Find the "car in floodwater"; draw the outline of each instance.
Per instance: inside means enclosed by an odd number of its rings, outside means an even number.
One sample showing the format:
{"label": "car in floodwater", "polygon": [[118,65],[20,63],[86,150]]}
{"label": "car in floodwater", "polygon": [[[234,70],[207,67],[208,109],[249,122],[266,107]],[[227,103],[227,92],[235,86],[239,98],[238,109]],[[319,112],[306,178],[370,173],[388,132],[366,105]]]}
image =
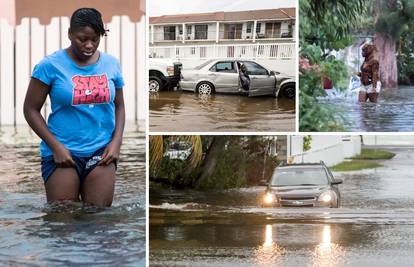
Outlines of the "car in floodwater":
{"label": "car in floodwater", "polygon": [[[295,98],[296,92],[296,84],[293,76],[270,70],[253,61],[237,59],[217,59],[207,61],[193,69],[182,69],[179,85],[182,90],[195,92],[200,94],[209,95],[216,93],[226,93],[239,94],[251,96],[270,95],[276,97],[283,96],[290,99]],[[250,89],[247,91],[241,89],[241,83],[239,73],[241,64],[245,64],[250,80]]]}
{"label": "car in floodwater", "polygon": [[270,181],[266,183],[267,187],[260,200],[261,207],[324,207],[339,208],[341,201],[341,196],[337,185],[343,183],[342,179],[335,179],[327,166],[322,161],[319,163],[286,164],[276,167]]}

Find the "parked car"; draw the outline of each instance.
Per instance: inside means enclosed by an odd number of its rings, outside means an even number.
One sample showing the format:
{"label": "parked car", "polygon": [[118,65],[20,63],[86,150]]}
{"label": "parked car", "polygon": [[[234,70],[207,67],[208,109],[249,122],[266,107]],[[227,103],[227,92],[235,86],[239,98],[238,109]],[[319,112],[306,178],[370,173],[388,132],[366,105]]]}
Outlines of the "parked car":
{"label": "parked car", "polygon": [[158,92],[162,90],[170,90],[177,86],[180,78],[180,73],[182,64],[178,62],[174,62],[170,60],[161,58],[149,58],[149,92]]}
{"label": "parked car", "polygon": [[336,208],[340,207],[341,197],[338,187],[343,181],[340,179],[335,179],[327,166],[322,161],[319,163],[307,163],[301,164],[281,165],[275,168],[274,172],[260,201],[263,207],[327,207]]}
{"label": "parked car", "polygon": [[171,142],[170,142],[165,153],[164,152],[164,156],[168,156],[170,159],[181,160],[185,160],[191,155],[192,149],[191,143],[184,141],[173,141]]}
{"label": "parked car", "polygon": [[[210,60],[193,69],[183,69],[181,72],[181,78],[179,84],[182,90],[192,91],[201,94],[227,93],[242,94],[247,94],[248,96],[271,95],[275,97],[282,95],[288,98],[294,98],[296,93],[295,77],[269,70],[254,61],[234,59],[218,60]],[[246,91],[241,89],[239,70],[241,64],[245,65],[251,81],[250,90]]]}

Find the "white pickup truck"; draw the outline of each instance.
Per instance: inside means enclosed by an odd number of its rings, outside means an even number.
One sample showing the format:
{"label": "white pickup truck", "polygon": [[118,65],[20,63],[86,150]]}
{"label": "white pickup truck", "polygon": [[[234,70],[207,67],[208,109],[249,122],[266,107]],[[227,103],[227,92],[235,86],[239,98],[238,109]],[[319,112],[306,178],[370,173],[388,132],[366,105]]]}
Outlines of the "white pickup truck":
{"label": "white pickup truck", "polygon": [[161,90],[171,90],[178,86],[178,83],[180,79],[180,75],[182,64],[168,59],[158,58],[149,58],[149,92],[157,92]]}

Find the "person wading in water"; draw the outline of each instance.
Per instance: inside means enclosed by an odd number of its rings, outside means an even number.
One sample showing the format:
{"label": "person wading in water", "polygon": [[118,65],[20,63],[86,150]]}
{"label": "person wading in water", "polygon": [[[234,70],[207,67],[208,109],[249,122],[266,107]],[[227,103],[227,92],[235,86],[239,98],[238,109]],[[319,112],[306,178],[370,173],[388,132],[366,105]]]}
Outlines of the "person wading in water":
{"label": "person wading in water", "polygon": [[362,48],[362,55],[365,59],[361,67],[361,72],[357,73],[361,80],[362,85],[359,92],[359,102],[366,102],[369,98],[369,101],[375,103],[378,101],[378,97],[381,85],[381,83],[379,80],[379,62],[374,57],[374,53],[376,49],[375,45],[371,44],[365,44]]}

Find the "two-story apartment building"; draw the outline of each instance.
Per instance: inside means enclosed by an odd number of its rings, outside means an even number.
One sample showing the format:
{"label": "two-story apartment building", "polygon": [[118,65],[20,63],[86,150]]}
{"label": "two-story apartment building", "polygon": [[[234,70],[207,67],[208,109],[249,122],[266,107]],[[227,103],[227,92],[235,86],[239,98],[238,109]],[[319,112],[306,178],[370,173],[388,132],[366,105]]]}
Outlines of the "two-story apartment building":
{"label": "two-story apartment building", "polygon": [[150,42],[151,46],[188,45],[226,44],[243,43],[250,44],[258,42],[262,43],[289,42],[294,42],[295,30],[295,8],[281,8],[279,9],[255,10],[248,11],[203,13],[193,14],[168,15],[156,17],[150,17],[149,22]]}

